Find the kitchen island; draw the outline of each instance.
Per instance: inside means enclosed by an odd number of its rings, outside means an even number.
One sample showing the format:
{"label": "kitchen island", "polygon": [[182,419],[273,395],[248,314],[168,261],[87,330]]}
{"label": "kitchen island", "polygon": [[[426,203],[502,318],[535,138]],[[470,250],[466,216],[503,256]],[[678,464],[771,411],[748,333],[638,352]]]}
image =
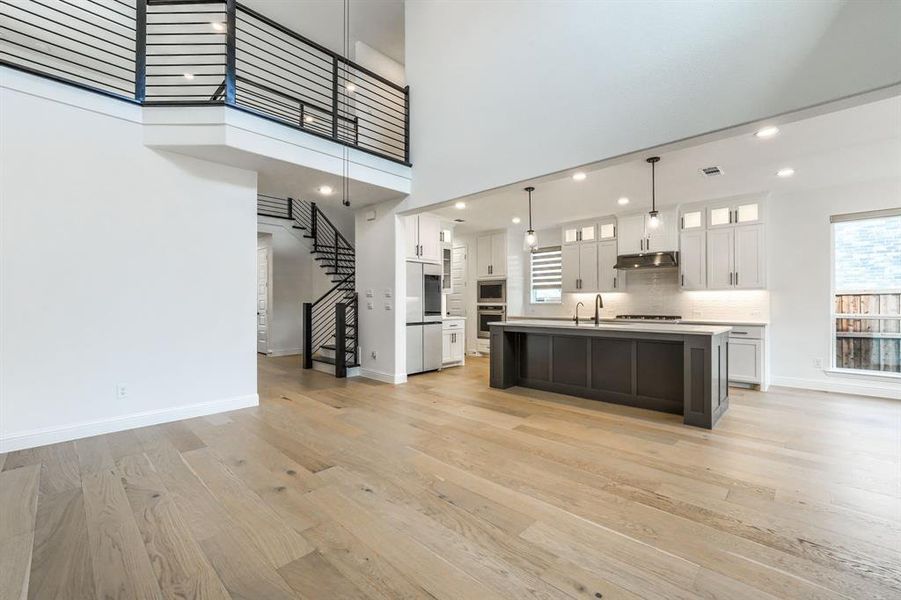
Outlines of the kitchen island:
{"label": "kitchen island", "polygon": [[711,429],[728,408],[728,335],[731,327],[674,323],[580,323],[545,320],[518,320],[490,323],[490,384],[492,388],[527,387],[682,415],[685,424]]}

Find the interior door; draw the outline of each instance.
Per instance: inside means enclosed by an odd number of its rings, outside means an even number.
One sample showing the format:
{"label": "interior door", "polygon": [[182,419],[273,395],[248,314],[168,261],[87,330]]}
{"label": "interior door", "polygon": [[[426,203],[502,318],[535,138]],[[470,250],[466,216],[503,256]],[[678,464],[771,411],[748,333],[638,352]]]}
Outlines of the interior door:
{"label": "interior door", "polygon": [[599,286],[598,273],[598,245],[594,243],[580,245],[579,248],[580,292],[592,292],[597,291]]}
{"label": "interior door", "polygon": [[724,228],[720,229],[712,229],[707,232],[707,288],[712,289],[722,289],[731,288],[733,284],[734,244],[734,236],[735,230],[731,228]]}
{"label": "interior door", "polygon": [[268,328],[269,320],[270,258],[269,256],[270,252],[268,247],[258,247],[257,266],[258,285],[257,296],[257,333],[258,353],[268,354],[269,350],[269,332]]}
{"label": "interior door", "polygon": [[419,241],[421,253],[420,259],[427,262],[441,263],[441,223],[439,218],[429,214],[421,214],[419,217]]}
{"label": "interior door", "polygon": [[682,289],[693,290],[706,288],[706,231],[687,231],[681,234],[680,253],[680,284]]}
{"label": "interior door", "polygon": [[623,291],[618,271],[614,267],[617,261],[617,250],[615,240],[598,243],[597,255],[598,259],[597,261],[598,283],[597,290],[602,292]]}
{"label": "interior door", "polygon": [[452,292],[446,296],[447,313],[452,316],[466,316],[465,312],[464,295],[466,284],[467,260],[467,250],[466,246],[457,246],[452,249],[451,277],[452,283]]}
{"label": "interior door", "polygon": [[734,228],[735,242],[735,276],[734,285],[738,288],[761,288],[765,286],[764,243],[764,238],[762,225],[747,225]]}
{"label": "interior door", "polygon": [[636,254],[644,251],[643,246],[643,241],[645,233],[645,214],[639,214],[620,218],[618,220],[618,230],[617,234],[618,250],[618,254]]}
{"label": "interior door", "polygon": [[405,250],[406,258],[410,260],[420,260],[418,247],[419,241],[419,215],[407,216],[404,221],[405,227]]}
{"label": "interior door", "polygon": [[562,246],[561,256],[562,264],[562,288],[563,292],[579,292],[578,282],[580,270],[580,246],[576,245]]}

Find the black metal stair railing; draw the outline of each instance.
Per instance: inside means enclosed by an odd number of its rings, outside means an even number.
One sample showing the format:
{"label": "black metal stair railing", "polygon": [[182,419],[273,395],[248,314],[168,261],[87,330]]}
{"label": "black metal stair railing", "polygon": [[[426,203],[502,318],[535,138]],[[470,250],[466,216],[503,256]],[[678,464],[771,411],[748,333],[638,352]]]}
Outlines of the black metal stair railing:
{"label": "black metal stair railing", "polygon": [[198,106],[223,104],[409,166],[409,88],[398,85],[233,0],[90,0],[86,3],[64,0],[0,0],[0,64],[117,98],[146,105]]}
{"label": "black metal stair railing", "polygon": [[304,347],[303,352],[304,368],[312,368],[314,360],[334,365],[336,377],[345,377],[348,369],[359,365],[358,297],[355,288],[355,251],[353,246],[340,232],[314,202],[259,194],[257,208],[258,215],[291,220],[293,227],[303,231],[304,237],[312,240],[312,251],[315,260],[330,278],[333,286],[316,301],[303,304]]}

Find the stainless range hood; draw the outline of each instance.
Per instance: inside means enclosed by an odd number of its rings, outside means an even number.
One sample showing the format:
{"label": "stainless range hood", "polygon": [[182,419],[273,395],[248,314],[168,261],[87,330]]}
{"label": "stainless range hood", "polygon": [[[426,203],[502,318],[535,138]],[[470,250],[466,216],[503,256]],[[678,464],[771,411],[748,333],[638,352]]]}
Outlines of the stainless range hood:
{"label": "stainless range hood", "polygon": [[678,251],[665,252],[647,253],[624,255],[618,255],[615,268],[619,270],[665,269],[678,267]]}

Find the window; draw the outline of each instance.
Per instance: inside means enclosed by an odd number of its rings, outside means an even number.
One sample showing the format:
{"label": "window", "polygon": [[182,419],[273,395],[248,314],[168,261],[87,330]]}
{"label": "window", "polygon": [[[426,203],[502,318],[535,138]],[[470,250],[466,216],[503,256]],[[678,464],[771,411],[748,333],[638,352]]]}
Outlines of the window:
{"label": "window", "polygon": [[833,262],[833,315],[832,322],[834,345],[833,368],[866,372],[901,373],[901,209],[832,216]]}
{"label": "window", "polygon": [[531,302],[535,304],[558,304],[562,302],[562,258],[560,246],[537,248],[531,255],[531,274],[530,278],[531,292]]}

